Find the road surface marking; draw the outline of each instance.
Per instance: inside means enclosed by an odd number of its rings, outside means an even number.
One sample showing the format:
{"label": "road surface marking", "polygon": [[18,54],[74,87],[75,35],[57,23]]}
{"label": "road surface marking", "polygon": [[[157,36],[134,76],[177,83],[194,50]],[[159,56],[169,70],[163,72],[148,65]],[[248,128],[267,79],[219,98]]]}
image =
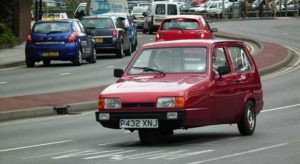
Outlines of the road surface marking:
{"label": "road surface marking", "polygon": [[165,159],[171,160],[179,158],[188,157],[188,156],[199,155],[200,154],[213,152],[215,150],[206,150],[202,151],[195,152],[185,153],[181,154],[183,155],[178,155],[174,157],[168,158]]}
{"label": "road surface marking", "polygon": [[78,152],[64,155],[51,158],[52,159],[56,159],[69,158],[76,157],[85,156],[99,154],[107,153],[118,152],[123,151],[121,150],[114,150],[100,151],[90,150],[86,150],[84,151]]}
{"label": "road surface marking", "polygon": [[107,66],[106,68],[108,69],[116,67],[114,66]]}
{"label": "road surface marking", "polygon": [[0,85],[3,84],[7,84],[9,82],[2,81],[1,80]]}
{"label": "road surface marking", "polygon": [[133,152],[137,150],[129,150],[127,151],[123,151],[117,152],[106,154],[95,156],[83,158],[84,159],[86,160],[91,159],[96,159],[106,157],[110,157],[116,159],[116,158],[121,156],[121,154],[126,153]]}
{"label": "road surface marking", "polygon": [[74,141],[72,140],[64,140],[66,141],[62,141],[54,142],[46,143],[35,145],[20,147],[12,148],[8,149],[4,149],[0,150],[0,152],[6,152],[15,150],[19,150],[23,149],[32,148],[38,147],[51,145],[65,143]]}
{"label": "road surface marking", "polygon": [[59,73],[58,75],[63,76],[72,74],[70,73]]}
{"label": "road surface marking", "polygon": [[279,144],[270,146],[264,147],[259,148],[246,151],[238,153],[232,154],[227,155],[218,157],[205,160],[188,163],[191,164],[198,164],[210,162],[224,159],[231,158],[244,155],[252,153],[255,153],[261,151],[275,148],[287,145],[289,143],[283,143]]}
{"label": "road surface marking", "polygon": [[268,112],[275,111],[288,108],[292,108],[295,107],[300,106],[300,104],[296,104],[292,105],[286,106],[276,108],[268,109],[260,111],[263,113],[264,112]]}
{"label": "road surface marking", "polygon": [[75,152],[79,150],[68,150],[70,151],[59,152],[46,154],[33,156],[26,157],[20,158],[23,159],[30,159],[37,158],[41,158],[54,155],[68,153]]}

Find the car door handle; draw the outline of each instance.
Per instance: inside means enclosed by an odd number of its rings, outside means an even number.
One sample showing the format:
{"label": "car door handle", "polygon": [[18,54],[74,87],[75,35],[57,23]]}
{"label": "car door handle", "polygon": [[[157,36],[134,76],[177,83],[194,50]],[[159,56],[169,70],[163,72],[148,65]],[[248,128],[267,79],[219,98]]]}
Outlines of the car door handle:
{"label": "car door handle", "polygon": [[240,76],[240,77],[234,80],[234,82],[238,82],[237,83],[242,81],[246,79],[247,78],[243,75]]}

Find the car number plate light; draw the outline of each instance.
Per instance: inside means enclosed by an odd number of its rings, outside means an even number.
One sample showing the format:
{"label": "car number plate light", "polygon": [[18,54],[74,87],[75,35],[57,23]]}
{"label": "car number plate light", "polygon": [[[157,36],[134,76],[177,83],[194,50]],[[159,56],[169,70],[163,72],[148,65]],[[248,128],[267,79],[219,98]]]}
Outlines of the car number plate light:
{"label": "car number plate light", "polygon": [[119,126],[120,124],[120,128],[158,128],[158,120],[156,119],[120,119]]}
{"label": "car number plate light", "polygon": [[102,43],[103,42],[103,38],[95,38],[95,43]]}

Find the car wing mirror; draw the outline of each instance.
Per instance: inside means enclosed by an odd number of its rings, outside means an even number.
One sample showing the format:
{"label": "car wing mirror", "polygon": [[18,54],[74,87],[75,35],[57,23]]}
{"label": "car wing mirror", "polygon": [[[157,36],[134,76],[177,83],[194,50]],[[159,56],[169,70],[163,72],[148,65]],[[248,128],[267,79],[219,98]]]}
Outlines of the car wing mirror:
{"label": "car wing mirror", "polygon": [[230,67],[228,66],[221,66],[217,68],[217,71],[219,75],[219,78],[221,78],[221,76],[226,74],[230,73]]}
{"label": "car wing mirror", "polygon": [[212,28],[211,31],[214,32],[218,32],[218,29],[216,28]]}
{"label": "car wing mirror", "polygon": [[114,69],[114,77],[116,77],[121,78],[124,72],[123,69]]}
{"label": "car wing mirror", "polygon": [[142,13],[144,17],[147,17],[148,13],[147,15],[147,12],[144,12]]}

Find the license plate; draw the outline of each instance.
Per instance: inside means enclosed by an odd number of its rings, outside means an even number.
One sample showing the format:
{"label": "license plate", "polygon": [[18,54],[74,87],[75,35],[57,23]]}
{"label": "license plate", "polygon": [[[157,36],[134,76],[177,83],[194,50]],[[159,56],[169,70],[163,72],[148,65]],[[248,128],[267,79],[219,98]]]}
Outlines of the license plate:
{"label": "license plate", "polygon": [[41,54],[45,57],[52,57],[59,56],[59,52],[43,52],[43,54]]}
{"label": "license plate", "polygon": [[95,38],[95,43],[102,43],[103,42],[103,38]]}
{"label": "license plate", "polygon": [[120,119],[120,128],[158,128],[158,120],[156,119]]}

